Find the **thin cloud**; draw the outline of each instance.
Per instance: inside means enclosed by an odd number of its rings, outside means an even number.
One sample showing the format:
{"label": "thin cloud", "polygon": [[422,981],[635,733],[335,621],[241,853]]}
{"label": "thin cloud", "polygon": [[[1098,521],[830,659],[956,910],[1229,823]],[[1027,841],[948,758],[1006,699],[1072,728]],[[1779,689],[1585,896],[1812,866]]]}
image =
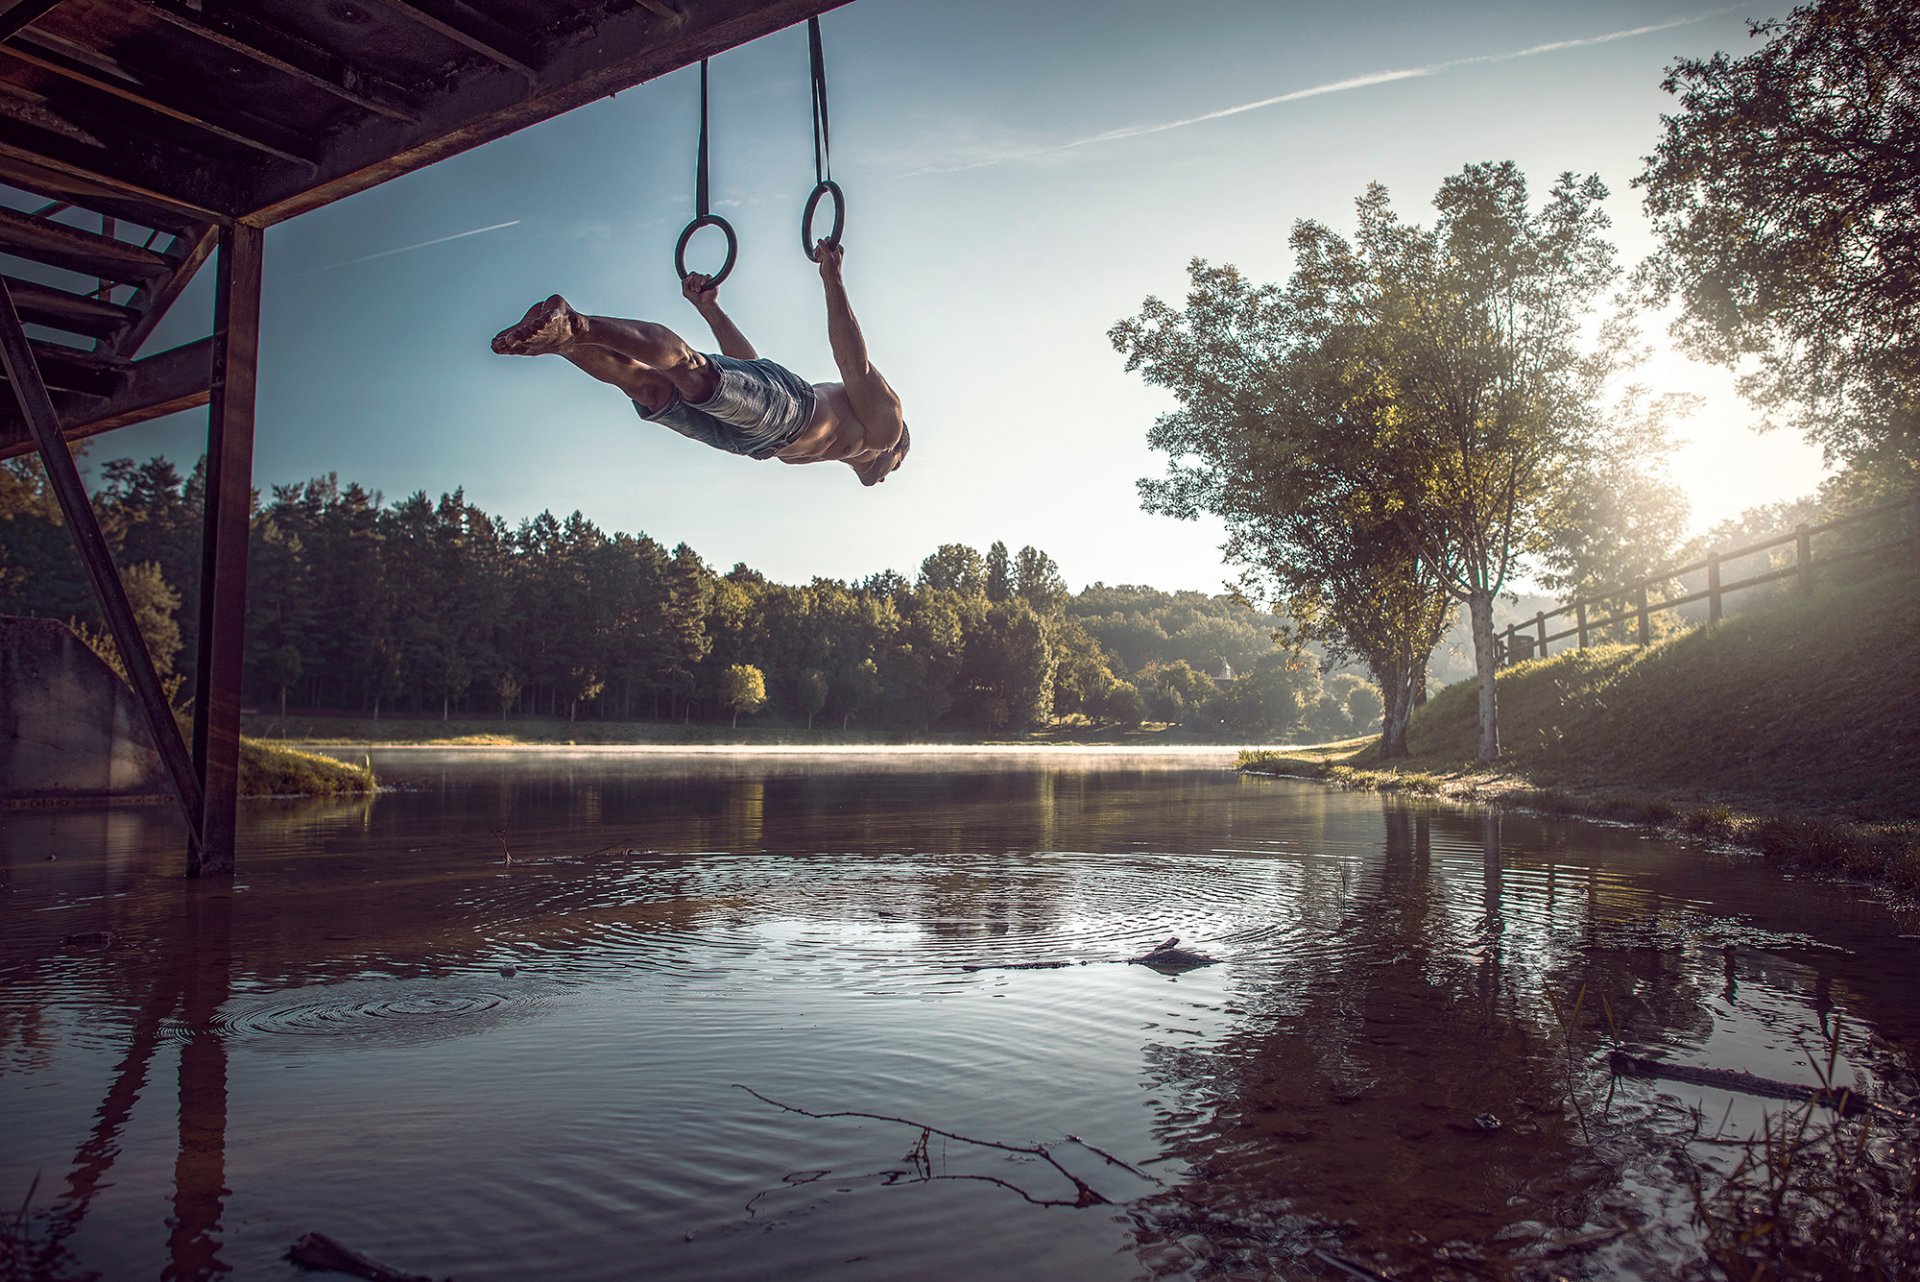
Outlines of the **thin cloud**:
{"label": "thin cloud", "polygon": [[1019,160],[1063,153],[1080,148],[1172,131],[1308,98],[1349,91],[1397,81],[1435,76],[1459,67],[1500,63],[1578,48],[1600,45],[1696,24],[1739,7],[1728,5],[1696,15],[1598,35],[1550,42],[1510,51],[1468,56],[1410,68],[1375,71],[1170,121],[1118,128],[1061,143],[1009,150],[991,157],[957,165],[918,168],[910,176],[964,172]]}
{"label": "thin cloud", "polygon": [[517,219],[472,229],[440,237],[374,253],[274,278],[274,283],[296,279],[438,245],[519,225],[523,220]]}

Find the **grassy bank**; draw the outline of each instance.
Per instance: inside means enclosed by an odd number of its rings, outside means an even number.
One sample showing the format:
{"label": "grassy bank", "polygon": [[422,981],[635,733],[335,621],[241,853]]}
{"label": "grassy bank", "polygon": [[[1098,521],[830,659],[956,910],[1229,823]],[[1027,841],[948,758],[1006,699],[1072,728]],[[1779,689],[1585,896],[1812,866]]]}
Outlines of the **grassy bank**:
{"label": "grassy bank", "polygon": [[1092,744],[1141,746],[1204,745],[1215,741],[1175,726],[1153,723],[1132,727],[1098,725],[1075,719],[1026,734],[984,735],[972,733],[910,734],[873,731],[823,724],[810,730],[803,725],[768,725],[745,720],[737,729],[727,724],[530,718],[443,721],[437,718],[366,718],[319,716],[268,717],[255,715],[244,718],[244,730],[255,737],[321,746],[404,745],[417,746],[628,745],[875,746],[910,744]]}
{"label": "grassy bank", "polygon": [[240,747],[240,791],[242,796],[330,796],[368,793],[375,790],[376,782],[370,766],[356,766],[327,757],[252,738],[243,738]]}
{"label": "grassy bank", "polygon": [[1654,824],[1751,846],[1790,866],[1879,879],[1920,890],[1920,578],[1904,567],[1871,581],[1835,586],[1685,634],[1650,648],[1614,646],[1575,651],[1506,668],[1497,679],[1504,755],[1496,770],[1477,765],[1477,690],[1470,680],[1445,689],[1417,713],[1409,732],[1410,758],[1386,764],[1367,740],[1297,752],[1244,754],[1244,769],[1325,777],[1347,786],[1382,788]]}

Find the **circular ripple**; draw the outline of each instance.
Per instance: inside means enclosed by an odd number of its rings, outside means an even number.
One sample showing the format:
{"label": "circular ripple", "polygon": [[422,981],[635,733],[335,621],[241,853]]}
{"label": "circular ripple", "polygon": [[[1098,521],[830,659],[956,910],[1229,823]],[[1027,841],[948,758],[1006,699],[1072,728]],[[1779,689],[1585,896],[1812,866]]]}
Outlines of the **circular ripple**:
{"label": "circular ripple", "polygon": [[[372,1042],[385,1045],[418,1043],[474,1033],[532,1013],[540,1003],[537,996],[489,987],[469,987],[457,981],[417,982],[359,982],[285,991],[253,998],[237,998],[227,1003],[209,1023],[209,1031],[223,1039],[268,1045],[280,1040],[327,1038]],[[182,1026],[173,1030],[176,1037],[192,1035]]]}

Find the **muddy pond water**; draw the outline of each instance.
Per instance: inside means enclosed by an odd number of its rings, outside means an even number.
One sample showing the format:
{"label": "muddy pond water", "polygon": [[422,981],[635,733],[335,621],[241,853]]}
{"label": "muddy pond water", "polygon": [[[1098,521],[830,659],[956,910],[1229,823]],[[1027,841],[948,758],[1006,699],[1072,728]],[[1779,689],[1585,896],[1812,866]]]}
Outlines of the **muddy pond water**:
{"label": "muddy pond water", "polygon": [[[294,1239],[318,1230],[399,1269],[469,1281],[511,1279],[1338,1277],[1341,1259],[1407,1276],[1674,1276],[1699,1250],[1676,1157],[1696,1107],[1712,1128],[1752,1129],[1772,1103],[1673,1082],[1607,1078],[1604,1049],[1810,1082],[1836,1039],[1839,1083],[1909,1094],[1920,1033],[1920,921],[1857,890],[1790,881],[1740,858],[1599,825],[1482,814],[1233,773],[1226,755],[1089,752],[699,755],[619,750],[380,750],[373,764],[398,789],[361,801],[247,803],[233,885],[186,883],[176,821],[162,808],[0,813],[0,1208],[21,1277],[307,1277],[283,1258]],[[1172,975],[1123,962],[1173,934],[1221,963]]]}

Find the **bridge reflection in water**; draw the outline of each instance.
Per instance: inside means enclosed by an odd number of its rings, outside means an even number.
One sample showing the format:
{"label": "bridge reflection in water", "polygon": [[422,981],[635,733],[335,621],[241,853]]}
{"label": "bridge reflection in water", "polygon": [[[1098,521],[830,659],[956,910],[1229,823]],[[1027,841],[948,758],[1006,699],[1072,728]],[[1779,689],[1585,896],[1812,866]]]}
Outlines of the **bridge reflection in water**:
{"label": "bridge reflection in water", "polygon": [[[1229,774],[1213,763],[1070,759],[686,760],[589,754],[394,754],[381,768],[411,790],[353,804],[250,806],[237,886],[185,883],[169,867],[179,840],[164,812],[9,814],[0,842],[0,1201],[42,1177],[12,1248],[23,1278],[279,1276],[293,1238],[321,1229],[400,1267],[462,1277],[621,1277],[642,1252],[651,1276],[1112,1276],[1117,1251],[1139,1276],[1317,1275],[1315,1248],[1422,1275],[1548,1275],[1591,1248],[1589,1266],[1660,1275],[1687,1250],[1684,1191],[1658,1167],[1661,1114],[1653,1087],[1629,1083],[1609,1102],[1599,1056],[1614,1039],[1698,1061],[1804,1078],[1802,1044],[1843,1023],[1842,1073],[1909,1081],[1920,1016],[1912,921],[1844,889],[1782,885],[1772,874],[1614,829],[1478,815]],[[1161,1177],[1161,1188],[1113,1186],[1116,1207],[1047,1212],[980,1183],[901,1184],[902,1130],[784,1116],[729,1088],[735,1080],[820,1110],[859,1108],[1009,1141],[1081,1134]],[[1228,963],[1169,979],[1132,966],[966,971],[979,962],[1115,960],[1175,933]],[[954,1145],[941,1170],[1029,1179],[1036,1173]]]}

